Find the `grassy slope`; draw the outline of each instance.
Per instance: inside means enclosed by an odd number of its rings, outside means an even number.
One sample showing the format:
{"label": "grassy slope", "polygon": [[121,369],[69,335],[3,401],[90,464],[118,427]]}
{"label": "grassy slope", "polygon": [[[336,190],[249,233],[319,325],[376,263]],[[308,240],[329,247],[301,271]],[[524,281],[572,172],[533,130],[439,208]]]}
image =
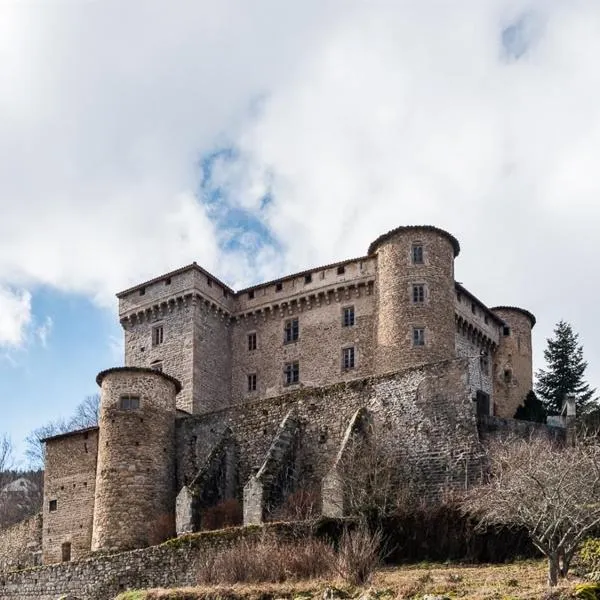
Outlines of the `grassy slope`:
{"label": "grassy slope", "polygon": [[[446,594],[453,598],[467,598],[471,600],[491,600],[538,599],[543,598],[546,592],[546,563],[542,561],[529,561],[505,565],[483,566],[435,565],[431,564],[383,569],[377,572],[371,587],[371,599],[389,599],[398,600],[406,598],[420,597],[425,594]],[[191,588],[176,590],[154,590],[122,593],[117,600],[197,600],[264,600],[286,598],[301,600],[330,598],[330,594],[324,595],[324,589],[335,587],[333,597],[343,597],[347,591],[346,597],[358,597],[364,594],[364,590],[349,590],[340,582],[310,581],[275,584],[246,584]]]}

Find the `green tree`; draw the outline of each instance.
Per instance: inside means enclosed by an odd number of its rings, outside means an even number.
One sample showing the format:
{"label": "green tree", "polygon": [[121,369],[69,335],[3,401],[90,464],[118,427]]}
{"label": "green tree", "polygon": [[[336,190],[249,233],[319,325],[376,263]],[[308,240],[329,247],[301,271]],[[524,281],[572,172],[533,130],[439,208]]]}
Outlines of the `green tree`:
{"label": "green tree", "polygon": [[584,414],[597,406],[596,390],[592,388],[584,379],[584,374],[588,364],[583,358],[583,347],[579,342],[579,336],[573,330],[570,324],[562,320],[555,326],[554,337],[547,340],[548,345],[543,354],[547,364],[547,370],[540,369],[536,374],[537,378],[536,391],[547,410],[549,414],[560,414],[565,396],[570,394],[575,396],[578,414]]}
{"label": "green tree", "polygon": [[527,395],[524,404],[519,406],[514,416],[515,419],[541,423],[546,423],[547,412],[545,407],[532,389]]}

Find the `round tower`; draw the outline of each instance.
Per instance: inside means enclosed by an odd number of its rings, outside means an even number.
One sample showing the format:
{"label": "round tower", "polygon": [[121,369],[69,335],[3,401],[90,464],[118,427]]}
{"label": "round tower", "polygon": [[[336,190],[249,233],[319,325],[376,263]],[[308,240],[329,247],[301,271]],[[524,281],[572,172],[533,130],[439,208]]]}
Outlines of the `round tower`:
{"label": "round tower", "polygon": [[368,255],[377,255],[377,280],[376,291],[378,307],[376,334],[375,369],[377,373],[391,372],[430,362],[455,358],[455,338],[454,305],[455,301],[454,260],[460,250],[459,241],[446,231],[430,226],[405,226],[393,230],[375,240],[369,248]]}
{"label": "round tower", "polygon": [[494,357],[493,388],[494,414],[504,418],[513,418],[519,405],[523,404],[526,396],[532,388],[533,382],[532,355],[532,329],[536,322],[535,316],[527,310],[517,307],[499,306],[491,309],[505,324],[500,333],[499,345]]}
{"label": "round tower", "polygon": [[92,540],[92,550],[125,550],[156,544],[174,535],[175,488],[175,442],[174,435],[177,393],[182,389],[179,381],[159,371],[135,367],[122,367],[102,371],[97,377],[97,382],[101,387],[98,454]]}

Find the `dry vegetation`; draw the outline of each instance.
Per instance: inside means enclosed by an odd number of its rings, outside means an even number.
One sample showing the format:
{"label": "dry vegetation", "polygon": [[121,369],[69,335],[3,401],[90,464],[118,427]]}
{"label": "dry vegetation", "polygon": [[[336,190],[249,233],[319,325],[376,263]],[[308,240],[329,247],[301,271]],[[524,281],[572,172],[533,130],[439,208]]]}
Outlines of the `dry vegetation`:
{"label": "dry vegetation", "polygon": [[363,600],[388,600],[419,599],[428,594],[475,600],[529,600],[571,598],[575,579],[554,590],[552,596],[548,595],[545,562],[540,560],[503,565],[485,566],[469,566],[425,564],[414,566],[379,569],[368,588],[352,587],[335,578],[306,580],[293,582],[275,583],[202,586],[196,588],[127,592],[118,596],[119,600],[261,600],[287,598],[297,600],[334,600],[338,598],[355,598]]}

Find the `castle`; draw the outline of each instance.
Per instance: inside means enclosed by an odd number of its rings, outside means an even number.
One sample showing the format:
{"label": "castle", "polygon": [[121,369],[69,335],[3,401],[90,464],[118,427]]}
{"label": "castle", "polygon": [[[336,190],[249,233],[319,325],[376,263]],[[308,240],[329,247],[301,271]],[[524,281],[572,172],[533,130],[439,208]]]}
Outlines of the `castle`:
{"label": "castle", "polygon": [[[77,559],[93,551],[131,549],[159,542],[174,534],[198,530],[204,510],[232,497],[243,503],[244,523],[261,523],[295,486],[317,486],[322,492],[322,511],[341,515],[344,506],[336,470],[347,443],[365,418],[397,436],[403,459],[431,493],[451,485],[463,486],[479,471],[477,416],[512,417],[532,386],[532,330],[536,318],[525,309],[505,306],[489,308],[454,278],[454,261],[461,248],[452,234],[432,226],[401,226],[381,236],[371,244],[365,256],[301,272],[236,292],[195,263],[118,293],[119,315],[125,338],[125,366],[100,372],[101,402],[99,426],[47,439],[41,558],[44,564]],[[293,473],[292,484],[275,486]]]}

